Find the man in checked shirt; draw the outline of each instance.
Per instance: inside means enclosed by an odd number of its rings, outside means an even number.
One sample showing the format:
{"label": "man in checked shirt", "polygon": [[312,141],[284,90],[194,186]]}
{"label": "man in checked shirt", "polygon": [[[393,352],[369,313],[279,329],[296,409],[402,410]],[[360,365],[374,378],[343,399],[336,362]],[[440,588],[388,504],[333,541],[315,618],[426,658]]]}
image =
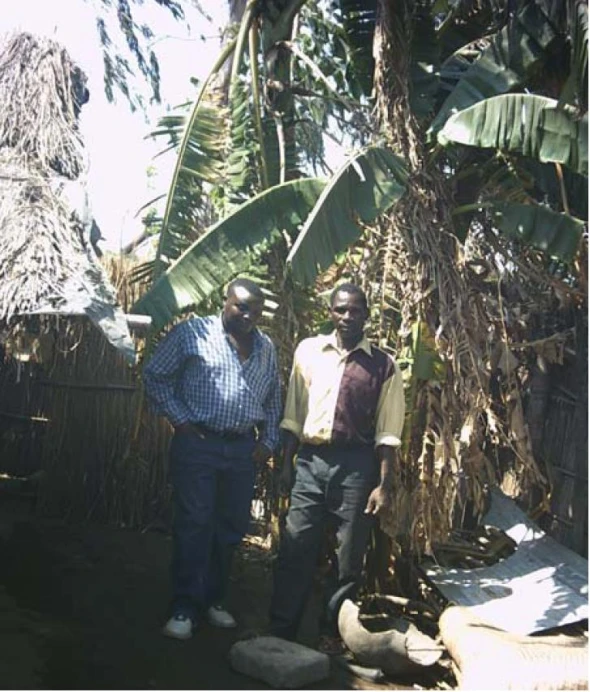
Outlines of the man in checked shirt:
{"label": "man in checked shirt", "polygon": [[175,326],[160,344],[144,371],[145,391],[158,413],[166,417],[175,429],[170,450],[170,478],[174,493],[173,554],[171,572],[173,593],[170,617],[163,630],[164,635],[179,639],[190,639],[201,612],[206,612],[209,622],[215,626],[228,628],[237,626],[233,616],[224,608],[233,551],[247,531],[257,466],[270,458],[278,442],[278,425],[281,408],[280,385],[275,348],[270,339],[257,329],[265,299],[258,285],[247,279],[238,279],[230,283],[221,315],[192,318]]}
{"label": "man in checked shirt", "polygon": [[284,433],[280,484],[284,495],[291,491],[290,505],[281,541],[274,576],[274,589],[270,610],[270,633],[288,639],[295,639],[312,581],[326,524],[331,521],[336,529],[336,559],[325,599],[326,604],[335,592],[348,585],[355,591],[362,573],[365,552],[374,516],[386,506],[390,489],[392,467],[400,442],[405,409],[401,374],[393,359],[383,351],[370,344],[364,333],[364,326],[369,314],[366,296],[355,284],[345,283],[336,288],[331,295],[330,316],[336,331],[327,336],[321,335],[303,340],[296,349],[281,428]]}

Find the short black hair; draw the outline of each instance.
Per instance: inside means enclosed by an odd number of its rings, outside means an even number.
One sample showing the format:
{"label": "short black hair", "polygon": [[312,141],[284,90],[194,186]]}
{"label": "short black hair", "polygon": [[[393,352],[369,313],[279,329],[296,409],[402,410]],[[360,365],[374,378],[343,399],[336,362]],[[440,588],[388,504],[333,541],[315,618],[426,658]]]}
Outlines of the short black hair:
{"label": "short black hair", "polygon": [[264,301],[264,294],[258,284],[251,280],[246,278],[237,278],[230,282],[227,288],[226,295],[228,296],[235,292],[235,288],[244,288],[253,296],[261,301]]}
{"label": "short black hair", "polygon": [[364,291],[358,286],[350,282],[345,282],[335,287],[332,292],[330,296],[330,308],[334,305],[335,298],[338,293],[346,293],[356,295],[360,298],[366,310],[368,310],[368,303],[366,295]]}

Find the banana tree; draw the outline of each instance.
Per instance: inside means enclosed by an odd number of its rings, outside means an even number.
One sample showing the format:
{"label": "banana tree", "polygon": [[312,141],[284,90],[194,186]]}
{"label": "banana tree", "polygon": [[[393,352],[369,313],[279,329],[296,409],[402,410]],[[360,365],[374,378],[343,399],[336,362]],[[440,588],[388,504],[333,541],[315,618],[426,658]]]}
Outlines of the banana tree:
{"label": "banana tree", "polygon": [[[393,519],[389,528],[394,537],[405,531],[420,548],[428,550],[430,538],[452,525],[454,502],[481,504],[483,484],[494,481],[495,470],[481,452],[487,441],[507,429],[492,405],[487,351],[489,334],[510,341],[490,306],[518,311],[519,305],[505,307],[501,297],[490,300],[485,278],[499,253],[507,253],[506,259],[538,275],[540,263],[527,268],[530,256],[520,249],[528,244],[570,264],[563,291],[579,283],[575,261],[585,244],[582,233],[586,223],[584,181],[587,172],[586,91],[580,76],[587,74],[587,5],[583,3],[524,2],[488,3],[422,2],[378,3],[376,41],[377,68],[374,80],[380,124],[390,146],[407,163],[412,183],[381,229],[384,254],[376,257],[373,271],[390,314],[398,322],[398,353],[410,347],[418,324],[434,336],[434,345],[445,370],[445,379],[420,380],[412,358],[407,364],[410,401],[421,401],[416,429],[411,432],[413,454],[404,460],[405,473],[415,476],[410,511],[404,513],[395,501],[396,515],[409,517],[409,526]],[[464,241],[472,241],[485,230],[490,243],[504,235],[510,242],[494,245],[491,260],[467,260]],[[433,34],[437,50],[424,51],[422,65],[414,65],[415,41]],[[433,75],[431,99],[415,99],[420,87],[415,76]],[[539,478],[535,463],[521,448],[519,461],[532,477]],[[569,65],[575,66],[575,78],[571,77]]]}
{"label": "banana tree", "polygon": [[[561,165],[565,166],[579,176],[588,177],[588,128],[587,113],[580,117],[573,108],[546,97],[526,94],[508,94],[485,99],[451,116],[438,134],[438,142],[444,146],[459,144],[532,158],[544,163],[555,164],[557,175],[562,176]],[[541,205],[529,196],[526,204],[498,199],[486,199],[486,186],[482,185],[480,192],[481,201],[455,209],[454,214],[486,210],[496,228],[509,236],[542,250],[552,256],[570,263],[575,257],[584,229],[584,220],[571,215],[565,185],[561,189],[563,210],[558,212],[546,204]]]}
{"label": "banana tree", "polygon": [[[358,98],[340,95],[357,74],[342,26],[331,21],[327,2],[310,11],[303,0],[277,0],[266,2],[231,2],[231,15],[237,23],[233,36],[223,47],[210,73],[201,85],[194,102],[181,108],[179,114],[163,118],[153,136],[168,139],[164,153],[173,149],[176,154],[176,164],[160,225],[159,242],[155,260],[138,268],[137,277],[143,279],[150,274],[152,283],[193,243],[196,225],[201,233],[207,227],[199,221],[211,212],[218,220],[228,216],[241,204],[268,188],[295,179],[309,176],[309,168],[330,172],[324,159],[322,132],[328,131],[330,118],[336,118],[340,125],[331,129],[339,133],[348,119],[355,117],[355,127],[347,127],[353,141],[362,146],[367,140],[366,116]],[[323,34],[310,46],[310,31]],[[315,50],[314,60],[307,57],[311,47]]]}
{"label": "banana tree", "polygon": [[319,272],[327,267],[339,253],[361,236],[361,225],[373,222],[377,216],[389,209],[404,193],[407,177],[403,163],[387,149],[372,147],[348,160],[329,182],[315,178],[306,178],[281,184],[268,189],[243,204],[228,216],[212,226],[173,263],[134,306],[133,312],[151,314],[154,329],[159,329],[189,307],[198,307],[229,280],[255,263],[269,247],[287,235],[291,238],[292,248],[287,259],[294,279],[302,284],[312,284]]}
{"label": "banana tree", "polygon": [[[301,0],[276,0],[265,3],[245,2],[237,30],[174,136],[167,132],[179,154],[164,216],[153,287],[135,309],[151,313],[159,326],[190,304],[197,305],[282,236],[280,264],[304,284],[319,280],[333,261],[347,263],[342,251],[360,239],[369,253],[365,262],[347,269],[379,298],[384,321],[396,322],[395,334],[382,322],[377,335],[387,345],[403,349],[420,323],[420,334],[430,334],[445,371],[444,379],[409,378],[416,384],[413,399],[425,405],[420,426],[411,431],[420,460],[407,460],[417,477],[412,536],[421,544],[450,525],[449,499],[457,495],[455,475],[463,462],[473,465],[464,497],[475,498],[492,472],[480,455],[486,431],[499,429],[490,395],[485,324],[494,333],[483,291],[475,291],[463,244],[481,227],[482,216],[491,224],[491,235],[506,234],[570,262],[579,248],[584,217],[575,192],[588,172],[584,146],[587,58],[587,5],[579,0],[562,4],[543,0],[489,3],[444,1],[330,0],[311,9]],[[321,130],[331,130],[335,121],[365,144],[379,134],[387,144],[378,156],[368,150],[328,181],[314,182],[304,173],[321,159]],[[219,220],[195,242],[190,237],[185,206],[189,193],[197,206],[209,200]],[[298,211],[286,216],[272,200],[289,200]],[[529,108],[528,91],[546,102]],[[239,222],[255,213],[259,228]],[[221,97],[212,87],[217,80],[227,86]],[[366,116],[369,105],[377,116],[373,122]],[[372,232],[363,234],[362,224],[373,224]],[[366,66],[376,65],[372,80]],[[228,80],[220,79],[227,64]]]}

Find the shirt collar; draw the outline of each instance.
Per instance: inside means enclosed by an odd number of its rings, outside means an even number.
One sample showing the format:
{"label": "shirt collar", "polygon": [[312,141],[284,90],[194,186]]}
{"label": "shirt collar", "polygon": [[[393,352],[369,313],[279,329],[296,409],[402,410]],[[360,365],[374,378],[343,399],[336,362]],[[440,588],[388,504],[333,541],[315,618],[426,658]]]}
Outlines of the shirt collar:
{"label": "shirt collar", "polygon": [[[325,336],[324,337],[324,343],[322,346],[322,350],[333,349],[340,352],[342,350],[338,347],[335,329],[333,332]],[[358,350],[362,350],[372,357],[372,351],[370,343],[366,335],[365,334],[356,346],[348,353]]]}

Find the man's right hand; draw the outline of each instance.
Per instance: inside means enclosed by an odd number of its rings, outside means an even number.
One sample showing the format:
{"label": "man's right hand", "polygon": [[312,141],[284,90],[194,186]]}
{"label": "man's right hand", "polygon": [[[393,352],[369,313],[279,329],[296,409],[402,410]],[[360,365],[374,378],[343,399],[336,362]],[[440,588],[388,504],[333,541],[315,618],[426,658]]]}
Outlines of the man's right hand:
{"label": "man's right hand", "polygon": [[191,422],[187,422],[180,425],[175,426],[175,432],[181,434],[194,434],[203,439],[204,437],[202,430],[200,430],[198,426]]}
{"label": "man's right hand", "polygon": [[282,467],[280,471],[279,480],[279,493],[281,497],[287,497],[290,495],[294,482],[294,470],[293,461],[290,459],[283,459]]}

